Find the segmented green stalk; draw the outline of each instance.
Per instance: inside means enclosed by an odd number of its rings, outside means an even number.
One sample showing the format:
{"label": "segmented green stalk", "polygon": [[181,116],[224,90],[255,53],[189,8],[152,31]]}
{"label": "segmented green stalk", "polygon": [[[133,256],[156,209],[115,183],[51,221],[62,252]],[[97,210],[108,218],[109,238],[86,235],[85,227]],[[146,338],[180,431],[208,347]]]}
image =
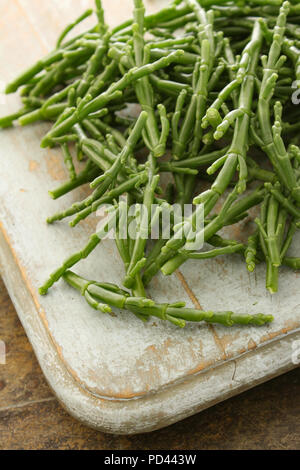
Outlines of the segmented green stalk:
{"label": "segmented green stalk", "polygon": [[95,249],[107,235],[113,226],[115,226],[118,215],[118,211],[117,209],[109,216],[108,220],[105,220],[101,227],[96,234],[92,235],[89,242],[84,249],[66,259],[60,268],[53,272],[49,277],[49,278],[39,290],[41,295],[46,295],[48,291],[54,284],[54,283],[58,282],[65,273],[65,272],[71,268],[80,261],[88,257]]}
{"label": "segmented green stalk", "polygon": [[82,120],[94,112],[99,111],[99,109],[105,107],[109,102],[122,96],[122,91],[130,84],[154,72],[167,66],[176,61],[183,53],[183,51],[179,50],[171,53],[169,55],[151,64],[144,65],[139,68],[133,68],[122,77],[118,82],[114,83],[104,92],[98,97],[92,100],[90,95],[87,95],[86,98],[81,101],[76,111],[69,118],[64,120],[63,122],[48,133],[42,141],[42,146],[45,147],[51,144],[51,140],[64,134],[78,122]]}
{"label": "segmented green stalk", "polygon": [[62,32],[57,41],[56,48],[58,49],[61,45],[61,44],[69,32],[73,29],[79,24],[87,18],[93,13],[93,10],[92,9],[88,9],[73,22],[65,28],[66,29]]}
{"label": "segmented green stalk", "polygon": [[[206,312],[185,307],[185,304],[180,302],[176,304],[157,304],[149,299],[141,297],[132,298],[129,294],[119,292],[117,286],[106,286],[92,281],[88,281],[72,272],[68,271],[64,273],[64,279],[73,287],[81,292],[91,306],[99,310],[103,311],[103,305],[127,310],[145,317],[156,317],[162,320],[170,322],[180,327],[184,328],[187,322],[198,322],[217,323],[229,327],[235,324],[261,326],[273,321],[273,315],[268,315],[258,314],[254,315],[238,314],[231,312]],[[87,300],[86,296],[87,292],[89,296]],[[108,308],[104,308],[105,313]],[[89,301],[90,297],[93,302]]]}
{"label": "segmented green stalk", "polygon": [[274,31],[273,39],[268,56],[262,58],[264,70],[258,105],[258,114],[261,130],[261,146],[270,159],[278,175],[282,182],[296,200],[300,202],[300,188],[297,183],[295,174],[290,162],[281,134],[282,130],[281,117],[282,112],[280,103],[276,103],[274,112],[275,114],[275,123],[273,127],[271,123],[270,101],[274,93],[274,88],[278,78],[278,72],[282,66],[285,60],[285,56],[280,56],[284,41],[284,36],[286,28],[286,21],[290,6],[289,2],[284,2],[280,10]]}
{"label": "segmented green stalk", "polygon": [[240,170],[240,179],[237,192],[241,193],[245,191],[247,179],[247,168],[245,161],[249,143],[248,138],[250,123],[250,116],[252,105],[255,81],[255,74],[258,63],[260,51],[262,43],[262,31],[259,23],[255,23],[251,41],[244,50],[240,64],[240,74],[245,75],[241,70],[247,70],[242,83],[239,101],[239,109],[244,112],[237,119],[232,143],[228,151],[225,163],[216,180],[209,191],[193,199],[195,204],[203,203],[207,205],[216,203],[220,195],[224,193],[233,177],[238,165]]}

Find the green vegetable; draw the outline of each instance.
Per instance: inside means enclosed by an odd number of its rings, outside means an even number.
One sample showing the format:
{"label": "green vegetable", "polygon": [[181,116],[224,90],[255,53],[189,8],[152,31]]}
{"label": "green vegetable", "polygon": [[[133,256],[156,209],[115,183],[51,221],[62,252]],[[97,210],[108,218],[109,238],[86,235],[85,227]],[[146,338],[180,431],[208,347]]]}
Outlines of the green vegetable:
{"label": "green vegetable", "polygon": [[80,23],[93,14],[93,10],[89,9],[88,9],[77,19],[72,23],[66,27],[64,31],[62,32],[58,39],[56,46],[58,48],[60,47],[64,39],[70,31],[74,28]]}
{"label": "green vegetable", "polygon": [[[105,204],[112,206],[97,234],[92,235],[85,248],[67,259],[49,278],[39,291],[44,294],[62,277],[72,286],[80,291],[90,306],[104,313],[110,313],[113,307],[129,310],[144,322],[152,315],[182,328],[187,321],[218,323],[228,326],[269,323],[273,318],[268,315],[240,315],[229,312],[204,312],[187,308],[182,304],[158,304],[148,299],[145,289],[158,272],[170,275],[191,258],[197,262],[237,253],[251,274],[260,263],[266,263],[266,287],[272,294],[278,291],[281,265],[299,270],[299,258],[290,258],[288,251],[300,226],[300,144],[299,131],[300,109],[294,103],[299,96],[300,60],[299,6],[297,1],[267,0],[175,0],[155,14],[146,15],[143,0],[133,0],[133,18],[111,30],[106,23],[102,0],[95,0],[96,23],[94,27],[70,39],[65,37],[93,12],[89,9],[67,26],[59,37],[55,49],[6,86],[6,94],[20,90],[23,106],[19,111],[0,119],[0,128],[11,127],[16,120],[23,126],[39,121],[51,122],[52,127],[42,141],[42,147],[60,146],[69,177],[65,183],[49,193],[54,200],[88,183],[92,191],[87,197],[47,219],[49,224],[73,216],[70,225],[74,227]],[[68,270],[89,256],[106,236],[113,224],[115,229],[115,243],[124,265],[124,285],[131,293],[112,285],[87,281]],[[256,228],[245,244],[238,240],[227,240],[219,234],[222,229],[242,222],[247,218],[256,221]],[[178,219],[177,209],[194,201],[192,213]],[[155,244],[148,241],[154,226],[157,230]],[[171,226],[164,226],[164,210],[168,213]],[[210,245],[212,249],[198,250],[203,241]],[[258,206],[261,215],[255,218],[251,209]],[[135,222],[135,237],[129,228]],[[73,146],[79,162],[74,162]],[[202,216],[203,226],[196,224]]]}
{"label": "green vegetable", "polygon": [[95,309],[105,313],[110,312],[110,307],[115,307],[121,309],[125,309],[143,316],[147,318],[153,316],[165,321],[168,321],[182,328],[185,327],[186,322],[198,322],[217,323],[225,326],[230,327],[236,324],[243,325],[253,325],[260,326],[274,321],[272,315],[266,315],[260,314],[252,315],[236,314],[232,312],[214,312],[210,311],[206,312],[189,308],[185,308],[185,303],[172,304],[157,304],[151,300],[141,297],[130,297],[129,293],[119,291],[117,286],[110,286],[88,281],[81,277],[70,271],[66,271],[63,276],[66,281],[73,287],[80,291],[90,305]]}

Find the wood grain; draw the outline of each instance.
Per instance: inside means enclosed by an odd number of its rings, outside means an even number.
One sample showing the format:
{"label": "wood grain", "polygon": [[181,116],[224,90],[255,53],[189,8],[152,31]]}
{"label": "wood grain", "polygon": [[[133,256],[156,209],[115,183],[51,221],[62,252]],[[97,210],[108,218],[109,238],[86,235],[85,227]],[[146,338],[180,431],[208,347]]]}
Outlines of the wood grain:
{"label": "wood grain", "polygon": [[0,318],[0,340],[5,342],[6,356],[6,365],[0,365],[0,409],[7,407],[22,406],[23,403],[33,402],[53,398],[53,394],[50,392],[45,380],[41,373],[40,368],[23,329],[20,325],[20,323],[2,280],[0,286],[1,311]]}
{"label": "wood grain", "polygon": [[166,429],[149,434],[142,434],[135,436],[113,436],[92,430],[74,420],[58,403],[49,389],[2,281],[0,279],[0,339],[4,340],[7,346],[7,364],[0,367],[0,450],[36,449],[47,450],[136,450],[228,449],[300,449],[300,368],[278,378],[183,421]]}

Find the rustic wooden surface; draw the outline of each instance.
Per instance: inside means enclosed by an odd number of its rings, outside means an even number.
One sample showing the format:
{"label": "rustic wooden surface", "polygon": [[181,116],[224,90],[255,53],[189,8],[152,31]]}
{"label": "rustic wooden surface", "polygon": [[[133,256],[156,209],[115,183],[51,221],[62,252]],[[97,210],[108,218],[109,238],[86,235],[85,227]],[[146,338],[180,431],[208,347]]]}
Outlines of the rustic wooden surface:
{"label": "rustic wooden surface", "polygon": [[168,428],[153,433],[133,436],[113,436],[94,431],[82,425],[68,415],[57,402],[49,389],[2,281],[0,281],[0,340],[5,341],[7,350],[7,365],[0,365],[0,450],[9,449],[81,449],[102,450],[205,449],[300,449],[300,368],[278,378]]}
{"label": "rustic wooden surface", "polygon": [[[74,232],[61,223],[49,228],[43,222],[46,214],[53,214],[54,206],[45,190],[59,183],[63,175],[59,168],[59,151],[40,149],[39,142],[47,127],[38,125],[28,128],[2,132],[0,150],[2,155],[0,195],[1,229],[1,261],[3,265],[3,276],[44,371],[57,395],[74,415],[93,426],[119,433],[140,432],[164,426],[185,417],[292,367],[291,356],[292,335],[299,334],[300,328],[299,293],[299,275],[289,271],[282,278],[281,295],[273,298],[265,294],[262,267],[251,278],[239,261],[204,263],[200,272],[193,262],[187,264],[178,275],[161,282],[157,279],[151,287],[151,295],[159,301],[174,301],[174,292],[189,305],[220,310],[228,303],[235,311],[276,312],[275,324],[259,328],[228,328],[203,325],[190,325],[182,332],[172,326],[156,321],[143,326],[131,315],[117,313],[117,318],[96,315],[71,289],[61,283],[45,298],[41,299],[36,291],[40,283],[69,254],[85,245],[92,228],[84,224]],[[82,2],[25,0],[0,0],[0,10],[3,14],[0,20],[0,62],[4,64],[2,80],[7,80],[52,47],[58,32],[75,14],[73,6],[81,10]],[[98,255],[101,263],[95,263],[92,257],[80,265],[79,273],[87,276],[93,271],[96,279],[120,283],[123,273],[118,255],[108,242],[99,246]],[[105,0],[108,12],[108,20],[112,25],[130,11],[133,0]],[[7,97],[2,108],[4,114],[19,102],[17,97]],[[78,198],[78,193],[55,205],[58,211]],[[26,359],[22,353],[22,374],[35,374],[27,366]],[[158,0],[148,0],[147,5],[152,9],[159,4]],[[22,396],[26,381],[20,379]],[[12,395],[19,405],[18,394],[14,390]],[[210,374],[210,366],[220,366],[214,372]],[[33,398],[39,387],[32,387]],[[9,388],[5,387],[2,394],[9,393]],[[48,391],[42,400],[49,400]],[[21,402],[28,400],[26,393]],[[89,5],[93,0],[83,0]],[[216,296],[216,289],[223,294]]]}

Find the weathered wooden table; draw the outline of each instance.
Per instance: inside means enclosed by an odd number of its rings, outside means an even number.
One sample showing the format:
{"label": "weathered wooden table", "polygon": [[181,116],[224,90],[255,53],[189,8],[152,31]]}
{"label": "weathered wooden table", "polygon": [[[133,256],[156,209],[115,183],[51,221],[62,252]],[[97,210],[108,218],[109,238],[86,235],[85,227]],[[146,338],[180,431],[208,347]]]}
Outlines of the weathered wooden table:
{"label": "weathered wooden table", "polygon": [[[208,261],[201,264],[189,262],[172,278],[155,280],[151,287],[152,297],[163,301],[186,300],[187,305],[219,310],[229,307],[237,311],[275,313],[274,324],[257,329],[253,327],[228,329],[220,326],[190,325],[183,331],[159,321],[152,321],[143,326],[133,315],[117,312],[117,317],[103,316],[91,310],[75,292],[63,283],[59,283],[46,298],[38,296],[38,286],[65,257],[85,245],[94,225],[84,224],[72,231],[65,223],[47,227],[44,218],[78,199],[78,193],[53,203],[46,192],[65,178],[60,152],[55,149],[40,150],[39,143],[48,126],[39,124],[29,128],[1,131],[0,202],[0,256],[3,276],[24,327],[48,381],[57,396],[72,415],[98,429],[121,434],[138,433],[160,428],[182,419],[295,367],[292,359],[293,343],[300,338],[299,275],[287,269],[282,277],[279,295],[271,297],[265,290],[263,265],[251,277],[239,259]],[[92,4],[92,0],[80,2],[53,0],[0,0],[0,46],[1,79],[7,80],[52,48],[59,30],[82,10],[82,6]],[[122,266],[112,241],[106,240],[92,257],[78,266],[78,272],[88,277],[91,273],[101,281],[120,282],[123,275]],[[132,0],[104,0],[108,22],[115,24],[128,15]],[[1,114],[17,107],[18,98],[10,95],[1,107]],[[147,0],[147,6],[152,9],[162,2]]]}
{"label": "weathered wooden table", "polygon": [[68,415],[58,403],[46,383],[31,347],[2,281],[0,279],[0,339],[4,340],[7,347],[7,364],[0,367],[0,449],[43,449],[136,450],[227,449],[300,449],[300,368],[255,388],[168,428],[153,433],[134,436],[113,436],[94,431],[82,425]]}

